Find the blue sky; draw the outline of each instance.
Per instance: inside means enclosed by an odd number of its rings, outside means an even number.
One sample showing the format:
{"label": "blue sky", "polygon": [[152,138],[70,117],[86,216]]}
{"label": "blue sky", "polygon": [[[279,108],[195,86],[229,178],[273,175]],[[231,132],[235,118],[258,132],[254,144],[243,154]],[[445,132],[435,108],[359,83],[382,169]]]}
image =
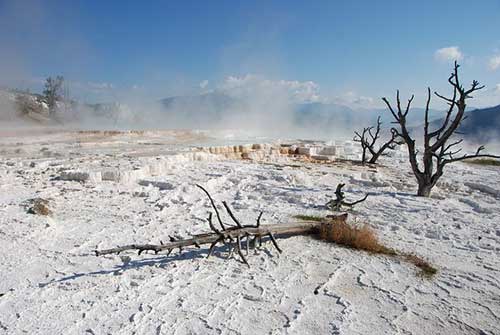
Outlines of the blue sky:
{"label": "blue sky", "polygon": [[250,75],[276,83],[301,83],[313,82],[307,88],[318,99],[377,105],[381,96],[392,95],[397,87],[405,93],[416,93],[421,100],[427,86],[446,92],[446,82],[453,58],[460,58],[464,80],[477,79],[489,87],[474,103],[481,105],[500,103],[500,0],[464,1],[158,1],[40,1],[0,0],[0,73],[4,73],[0,84],[35,89],[39,88],[41,79],[49,75],[62,74],[72,83],[72,94],[86,100],[108,100],[133,91],[156,98],[180,94],[192,94],[225,86],[228,78],[243,78]]}

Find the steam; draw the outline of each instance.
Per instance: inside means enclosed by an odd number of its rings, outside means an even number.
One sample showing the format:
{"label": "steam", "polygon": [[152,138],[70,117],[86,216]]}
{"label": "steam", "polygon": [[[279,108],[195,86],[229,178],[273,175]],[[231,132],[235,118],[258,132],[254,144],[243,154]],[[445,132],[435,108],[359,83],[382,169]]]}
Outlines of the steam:
{"label": "steam", "polygon": [[330,138],[339,134],[352,132],[339,119],[332,123],[328,115],[311,116],[319,119],[305,123],[299,116],[301,107],[318,102],[324,102],[320,95],[320,86],[310,80],[305,82],[282,80],[272,80],[262,76],[250,74],[242,76],[228,76],[221,83],[216,83],[210,87],[208,81],[203,82],[199,92],[191,95],[179,96],[162,99],[153,99],[143,96],[136,89],[114,94],[121,97],[120,103],[105,106],[97,112],[88,106],[83,106],[73,115],[73,122],[85,127],[102,127],[124,129],[149,129],[154,128],[173,129],[177,128],[190,129],[209,129],[242,131],[255,136],[286,137]]}
{"label": "steam", "polygon": [[[205,81],[200,92],[192,95],[172,97],[164,99],[152,99],[142,96],[137,92],[131,91],[126,94],[121,93],[121,103],[117,105],[119,112],[113,119],[116,127],[123,128],[137,127],[150,128],[229,129],[241,129],[258,135],[283,134],[301,128],[294,120],[294,109],[297,104],[310,102],[319,100],[318,85],[312,82],[284,81],[286,80],[273,81],[257,75],[247,75],[243,76],[229,76],[219,83],[210,88]],[[92,122],[92,118],[79,119],[87,125]],[[86,115],[93,115],[87,111]]]}

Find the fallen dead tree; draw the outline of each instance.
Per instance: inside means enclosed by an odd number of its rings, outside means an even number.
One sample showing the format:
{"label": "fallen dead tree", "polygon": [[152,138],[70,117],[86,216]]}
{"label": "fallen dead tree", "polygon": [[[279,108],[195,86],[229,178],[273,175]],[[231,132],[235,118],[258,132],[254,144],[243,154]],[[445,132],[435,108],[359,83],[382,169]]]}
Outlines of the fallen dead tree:
{"label": "fallen dead tree", "polygon": [[[132,250],[137,251],[139,255],[150,250],[156,254],[163,251],[167,251],[167,255],[177,248],[181,253],[184,247],[192,247],[201,248],[201,245],[210,244],[208,251],[207,258],[211,256],[216,246],[220,245],[228,247],[228,259],[236,252],[244,263],[249,266],[248,262],[243,252],[245,249],[247,256],[250,249],[260,247],[264,238],[272,242],[277,251],[281,253],[282,251],[276,240],[278,237],[296,235],[318,234],[323,223],[312,221],[302,221],[283,224],[261,225],[260,223],[263,213],[262,211],[258,216],[255,223],[251,225],[241,223],[232,212],[229,206],[226,202],[221,202],[233,222],[231,225],[223,222],[218,209],[213,199],[207,190],[200,185],[196,185],[207,195],[215,214],[219,228],[216,227],[213,222],[213,213],[210,211],[207,221],[212,232],[203,234],[194,235],[186,239],[178,239],[171,237],[169,243],[151,244],[132,244],[104,250],[95,250],[96,256],[112,254],[118,254],[124,251]],[[333,217],[329,217],[328,221],[340,221],[345,222],[347,218],[347,213]]]}

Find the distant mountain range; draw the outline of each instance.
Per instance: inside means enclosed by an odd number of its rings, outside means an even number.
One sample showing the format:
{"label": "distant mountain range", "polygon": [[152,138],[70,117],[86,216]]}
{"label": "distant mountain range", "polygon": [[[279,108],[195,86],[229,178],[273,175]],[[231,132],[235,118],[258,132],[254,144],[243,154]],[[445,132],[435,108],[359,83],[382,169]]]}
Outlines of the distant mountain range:
{"label": "distant mountain range", "polygon": [[[390,127],[393,118],[388,109],[356,109],[340,104],[332,103],[312,102],[310,103],[294,103],[287,106],[288,112],[287,116],[291,118],[294,124],[303,128],[324,132],[341,127],[346,130],[346,134],[351,133],[356,129],[373,125],[380,114],[384,127]],[[195,96],[182,96],[166,98],[160,101],[165,110],[184,114],[190,118],[199,120],[200,124],[220,121],[224,120],[225,116],[241,112],[251,112],[251,101],[235,98],[222,93],[214,92]],[[487,141],[500,138],[500,106],[480,109],[469,109],[466,113],[467,117],[459,130],[464,133],[463,138],[474,141]],[[416,132],[420,131],[424,116],[424,109],[416,107],[411,109],[408,115],[408,123]],[[445,115],[445,111],[430,109],[429,114],[431,120],[436,120],[431,123],[431,127],[439,127]]]}
{"label": "distant mountain range", "polygon": [[[489,141],[500,139],[500,105],[487,108],[471,110],[465,113],[467,118],[463,121],[459,129],[462,134],[459,136],[472,142],[480,142],[485,143]],[[435,120],[431,124],[431,129],[435,129],[442,125],[444,118]]]}

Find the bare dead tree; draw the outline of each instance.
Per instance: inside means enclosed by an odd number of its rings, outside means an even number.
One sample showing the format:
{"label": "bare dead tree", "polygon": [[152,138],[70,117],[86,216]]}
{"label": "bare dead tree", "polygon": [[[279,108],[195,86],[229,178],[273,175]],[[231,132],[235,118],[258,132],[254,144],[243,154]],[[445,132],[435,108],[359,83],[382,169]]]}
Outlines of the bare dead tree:
{"label": "bare dead tree", "polygon": [[[362,148],[362,157],[361,161],[364,165],[367,162],[374,165],[380,156],[385,155],[385,151],[388,149],[393,150],[397,144],[402,144],[397,141],[398,136],[396,132],[391,128],[391,137],[384,143],[381,146],[377,147],[376,146],[377,141],[381,138],[381,123],[380,116],[378,116],[377,121],[376,127],[372,126],[370,127],[364,128],[360,135],[359,131],[355,131],[355,137],[352,139],[356,142],[359,142]],[[368,161],[367,157],[367,152],[370,152],[371,157]]]}
{"label": "bare dead tree", "polygon": [[[255,224],[250,225],[241,223],[235,216],[227,203],[223,201],[223,205],[234,224],[232,225],[223,222],[219,211],[213,199],[207,190],[200,185],[196,185],[206,194],[215,213],[220,228],[218,228],[212,223],[213,214],[210,212],[207,220],[211,233],[200,234],[194,235],[186,239],[178,239],[170,236],[170,243],[150,244],[132,244],[109,249],[94,251],[96,256],[100,256],[110,254],[118,254],[124,251],[131,250],[136,250],[140,256],[143,252],[152,251],[156,254],[162,251],[167,251],[167,257],[175,249],[179,249],[179,253],[186,247],[193,246],[199,248],[204,244],[210,244],[208,251],[207,258],[212,255],[217,245],[227,246],[228,251],[227,258],[230,258],[236,252],[244,264],[250,266],[243,252],[245,248],[247,256],[250,249],[260,247],[264,238],[270,241],[279,253],[283,252],[276,240],[277,236],[290,235],[301,235],[318,233],[320,228],[321,222],[309,221],[302,221],[285,224],[263,225],[260,224],[263,213],[262,211],[258,216]],[[347,215],[339,215],[331,219],[344,222],[347,218]]]}
{"label": "bare dead tree", "polygon": [[57,106],[57,102],[63,100],[63,91],[62,93],[64,80],[63,76],[58,76],[55,78],[49,77],[46,79],[45,86],[43,93],[45,97],[47,104],[49,108],[49,115],[52,116],[56,111]]}
{"label": "bare dead tree", "polygon": [[465,119],[466,99],[473,98],[471,94],[484,88],[475,79],[469,89],[465,89],[460,82],[458,73],[459,65],[455,62],[453,71],[448,79],[448,83],[453,87],[453,93],[451,97],[446,97],[436,92],[433,93],[449,105],[444,119],[440,127],[434,130],[429,130],[429,108],[431,100],[431,89],[427,88],[427,99],[424,118],[424,135],[422,160],[423,170],[419,166],[418,156],[420,152],[416,147],[416,142],[411,136],[407,126],[407,118],[414,96],[408,100],[405,109],[401,106],[399,90],[397,92],[397,110],[395,110],[386,98],[382,98],[392,114],[399,129],[394,129],[397,135],[403,139],[407,146],[411,167],[418,183],[417,195],[428,197],[439,179],[443,175],[444,167],[448,164],[472,158],[483,157],[500,158],[500,156],[480,153],[484,150],[484,146],[480,146],[474,154],[465,154],[457,156],[462,150],[458,146],[464,139],[452,139],[453,135],[458,133],[458,128]]}
{"label": "bare dead tree", "polygon": [[333,211],[341,211],[343,206],[345,207],[352,208],[353,206],[366,200],[368,196],[368,194],[367,194],[362,198],[356,201],[352,202],[347,202],[345,199],[345,195],[342,189],[345,185],[344,183],[339,183],[337,186],[335,193],[336,198],[329,201],[326,205],[329,208]]}

